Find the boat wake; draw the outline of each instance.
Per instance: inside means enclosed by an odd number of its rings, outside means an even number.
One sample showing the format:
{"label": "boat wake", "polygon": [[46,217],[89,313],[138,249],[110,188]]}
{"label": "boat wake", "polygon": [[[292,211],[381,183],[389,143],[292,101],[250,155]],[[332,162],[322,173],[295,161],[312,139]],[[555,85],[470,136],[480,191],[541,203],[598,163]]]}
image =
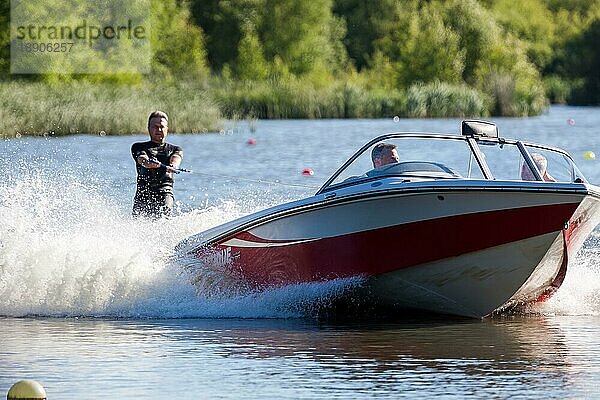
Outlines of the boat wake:
{"label": "boat wake", "polygon": [[0,183],[0,281],[0,316],[32,316],[144,318],[220,318],[284,318],[305,316],[321,303],[328,302],[345,287],[356,284],[353,279],[306,285],[298,285],[261,293],[243,292],[217,276],[217,271],[205,270],[204,285],[198,284],[198,274],[192,274],[180,263],[173,263],[173,250],[178,242],[199,230],[206,229],[254,210],[247,200],[241,201],[245,210],[234,201],[182,214],[171,219],[152,222],[131,219],[128,205],[120,204],[97,187],[90,187],[90,182],[75,176],[35,172]]}
{"label": "boat wake", "polygon": [[570,264],[565,281],[561,287],[554,296],[544,303],[533,306],[529,311],[546,315],[590,315],[595,316],[600,315],[600,232],[597,228],[590,236],[577,256],[573,263]]}
{"label": "boat wake", "polygon": [[[247,289],[237,281],[214,268],[192,269],[181,259],[173,262],[173,250],[177,243],[195,233],[256,210],[264,205],[250,205],[245,198],[181,214],[171,219],[152,222],[131,219],[129,215],[129,204],[123,205],[85,179],[74,176],[36,172],[9,179],[0,184],[0,286],[0,315],[13,317],[30,316],[133,318],[287,318],[315,316],[321,309],[361,283],[359,278],[340,279],[327,282],[292,285],[278,289],[257,293]],[[533,313],[575,315],[599,315],[600,308],[600,233],[594,232],[569,270],[563,286],[551,300],[528,311]]]}

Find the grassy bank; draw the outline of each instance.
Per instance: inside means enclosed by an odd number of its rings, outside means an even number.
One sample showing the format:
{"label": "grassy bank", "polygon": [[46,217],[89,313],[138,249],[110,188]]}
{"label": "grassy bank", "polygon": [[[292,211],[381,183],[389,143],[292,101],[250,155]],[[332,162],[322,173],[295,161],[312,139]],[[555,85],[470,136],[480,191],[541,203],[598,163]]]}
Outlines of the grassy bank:
{"label": "grassy bank", "polygon": [[[545,110],[547,103],[543,93],[532,94],[528,92],[522,94],[513,86],[491,86],[487,94],[463,84],[453,84],[438,82],[427,84],[415,84],[405,91],[397,89],[368,88],[357,83],[339,81],[329,86],[319,88],[301,81],[266,81],[258,82],[231,82],[214,85],[210,91],[220,107],[223,114],[228,118],[250,117],[268,119],[307,118],[387,118],[395,116],[415,118],[466,117],[511,116],[521,116],[538,115]],[[502,108],[498,105],[502,100]]]}
{"label": "grassy bank", "polygon": [[215,86],[212,90],[212,94],[219,105],[224,115],[229,118],[240,117],[249,117],[265,119],[314,118],[376,118],[397,115],[405,106],[406,99],[403,93],[396,91],[387,92],[372,90],[365,90],[358,86],[351,84],[338,82],[333,85],[322,88],[317,88],[312,85],[297,81],[262,81],[260,82],[231,82]]}
{"label": "grassy bank", "polygon": [[0,137],[14,137],[18,135],[64,135],[82,133],[117,135],[146,132],[147,116],[152,110],[159,109],[167,111],[171,115],[170,130],[174,132],[188,132],[217,131],[221,125],[221,115],[218,108],[201,87],[193,84],[179,84],[165,85],[145,83],[137,85],[123,85],[77,82],[53,84],[29,82],[0,83]]}
{"label": "grassy bank", "polygon": [[62,135],[82,133],[117,135],[146,132],[146,116],[154,109],[164,110],[171,116],[170,129],[174,132],[195,132],[218,131],[222,126],[222,118],[249,118],[272,119],[307,118],[390,118],[395,116],[415,118],[458,117],[487,117],[491,115],[520,116],[535,115],[543,112],[546,102],[543,96],[521,96],[512,84],[493,85],[487,94],[464,85],[435,82],[426,85],[416,84],[407,90],[370,88],[355,82],[338,80],[327,86],[320,87],[301,80],[228,81],[215,79],[209,83],[175,82],[154,84],[147,82],[136,84],[94,83],[74,81],[65,83],[17,82],[0,82],[0,137],[13,137],[19,135]]}

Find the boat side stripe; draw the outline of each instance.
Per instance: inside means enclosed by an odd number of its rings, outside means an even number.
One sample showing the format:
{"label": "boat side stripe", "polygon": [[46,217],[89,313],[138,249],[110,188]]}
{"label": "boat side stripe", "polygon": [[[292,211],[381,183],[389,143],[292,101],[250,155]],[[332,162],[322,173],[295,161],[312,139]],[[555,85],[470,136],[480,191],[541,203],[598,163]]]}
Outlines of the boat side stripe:
{"label": "boat side stripe", "polygon": [[255,239],[259,239],[261,241],[254,241],[241,239],[237,238],[233,238],[220,244],[223,246],[237,247],[244,248],[251,248],[274,247],[279,247],[284,246],[295,245],[312,241],[319,239],[308,239],[292,241],[277,241],[269,242],[263,239],[258,238],[254,237]]}

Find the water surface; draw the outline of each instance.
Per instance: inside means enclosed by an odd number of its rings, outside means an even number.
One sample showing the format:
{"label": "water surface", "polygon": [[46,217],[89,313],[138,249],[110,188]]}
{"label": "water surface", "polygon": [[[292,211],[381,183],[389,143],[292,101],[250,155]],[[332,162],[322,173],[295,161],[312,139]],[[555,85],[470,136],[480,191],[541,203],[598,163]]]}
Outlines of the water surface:
{"label": "water surface", "polygon": [[[171,135],[169,141],[184,147],[184,166],[197,173],[177,176],[175,191],[178,213],[174,218],[149,224],[129,218],[135,186],[134,165],[128,150],[134,141],[146,140],[144,135],[124,137],[86,136],[11,139],[0,141],[0,168],[5,174],[0,191],[0,397],[20,378],[33,378],[43,383],[51,399],[116,398],[385,398],[439,396],[450,398],[579,398],[600,396],[600,237],[596,230],[569,270],[564,284],[553,300],[519,314],[478,321],[425,315],[324,318],[320,310],[352,281],[301,285],[240,297],[215,272],[195,288],[185,270],[170,261],[174,246],[189,235],[262,208],[310,195],[353,151],[377,134],[395,131],[458,132],[459,119],[407,120],[372,120],[258,121],[254,132],[246,122],[232,123],[224,132],[205,135]],[[600,183],[598,161],[583,158],[588,150],[600,155],[600,108],[553,107],[546,115],[529,119],[497,118],[501,134],[552,145],[568,150],[590,182]],[[302,176],[303,168],[313,168],[315,176]],[[250,137],[257,139],[253,147],[245,143]]]}

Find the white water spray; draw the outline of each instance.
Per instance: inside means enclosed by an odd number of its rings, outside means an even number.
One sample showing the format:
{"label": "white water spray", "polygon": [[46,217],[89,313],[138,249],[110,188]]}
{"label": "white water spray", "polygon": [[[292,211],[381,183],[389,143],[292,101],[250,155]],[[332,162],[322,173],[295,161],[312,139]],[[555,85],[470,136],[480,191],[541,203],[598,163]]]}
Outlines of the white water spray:
{"label": "white water spray", "polygon": [[600,233],[596,230],[585,243],[583,248],[573,262],[570,263],[565,280],[560,288],[554,296],[546,302],[540,305],[536,306],[536,310],[544,314],[571,315],[591,315],[595,316],[600,315]]}
{"label": "white water spray", "polygon": [[[226,286],[193,286],[189,275],[181,265],[170,262],[174,248],[179,241],[193,234],[255,210],[241,210],[233,201],[154,222],[132,219],[127,212],[108,196],[77,177],[37,172],[0,183],[0,315],[9,316],[41,315],[48,316],[144,317],[159,318],[210,317],[301,317],[313,304],[328,301],[347,286],[357,283],[353,279],[315,284],[297,285],[261,293],[240,293]],[[212,290],[217,290],[219,295],[215,296]]]}

